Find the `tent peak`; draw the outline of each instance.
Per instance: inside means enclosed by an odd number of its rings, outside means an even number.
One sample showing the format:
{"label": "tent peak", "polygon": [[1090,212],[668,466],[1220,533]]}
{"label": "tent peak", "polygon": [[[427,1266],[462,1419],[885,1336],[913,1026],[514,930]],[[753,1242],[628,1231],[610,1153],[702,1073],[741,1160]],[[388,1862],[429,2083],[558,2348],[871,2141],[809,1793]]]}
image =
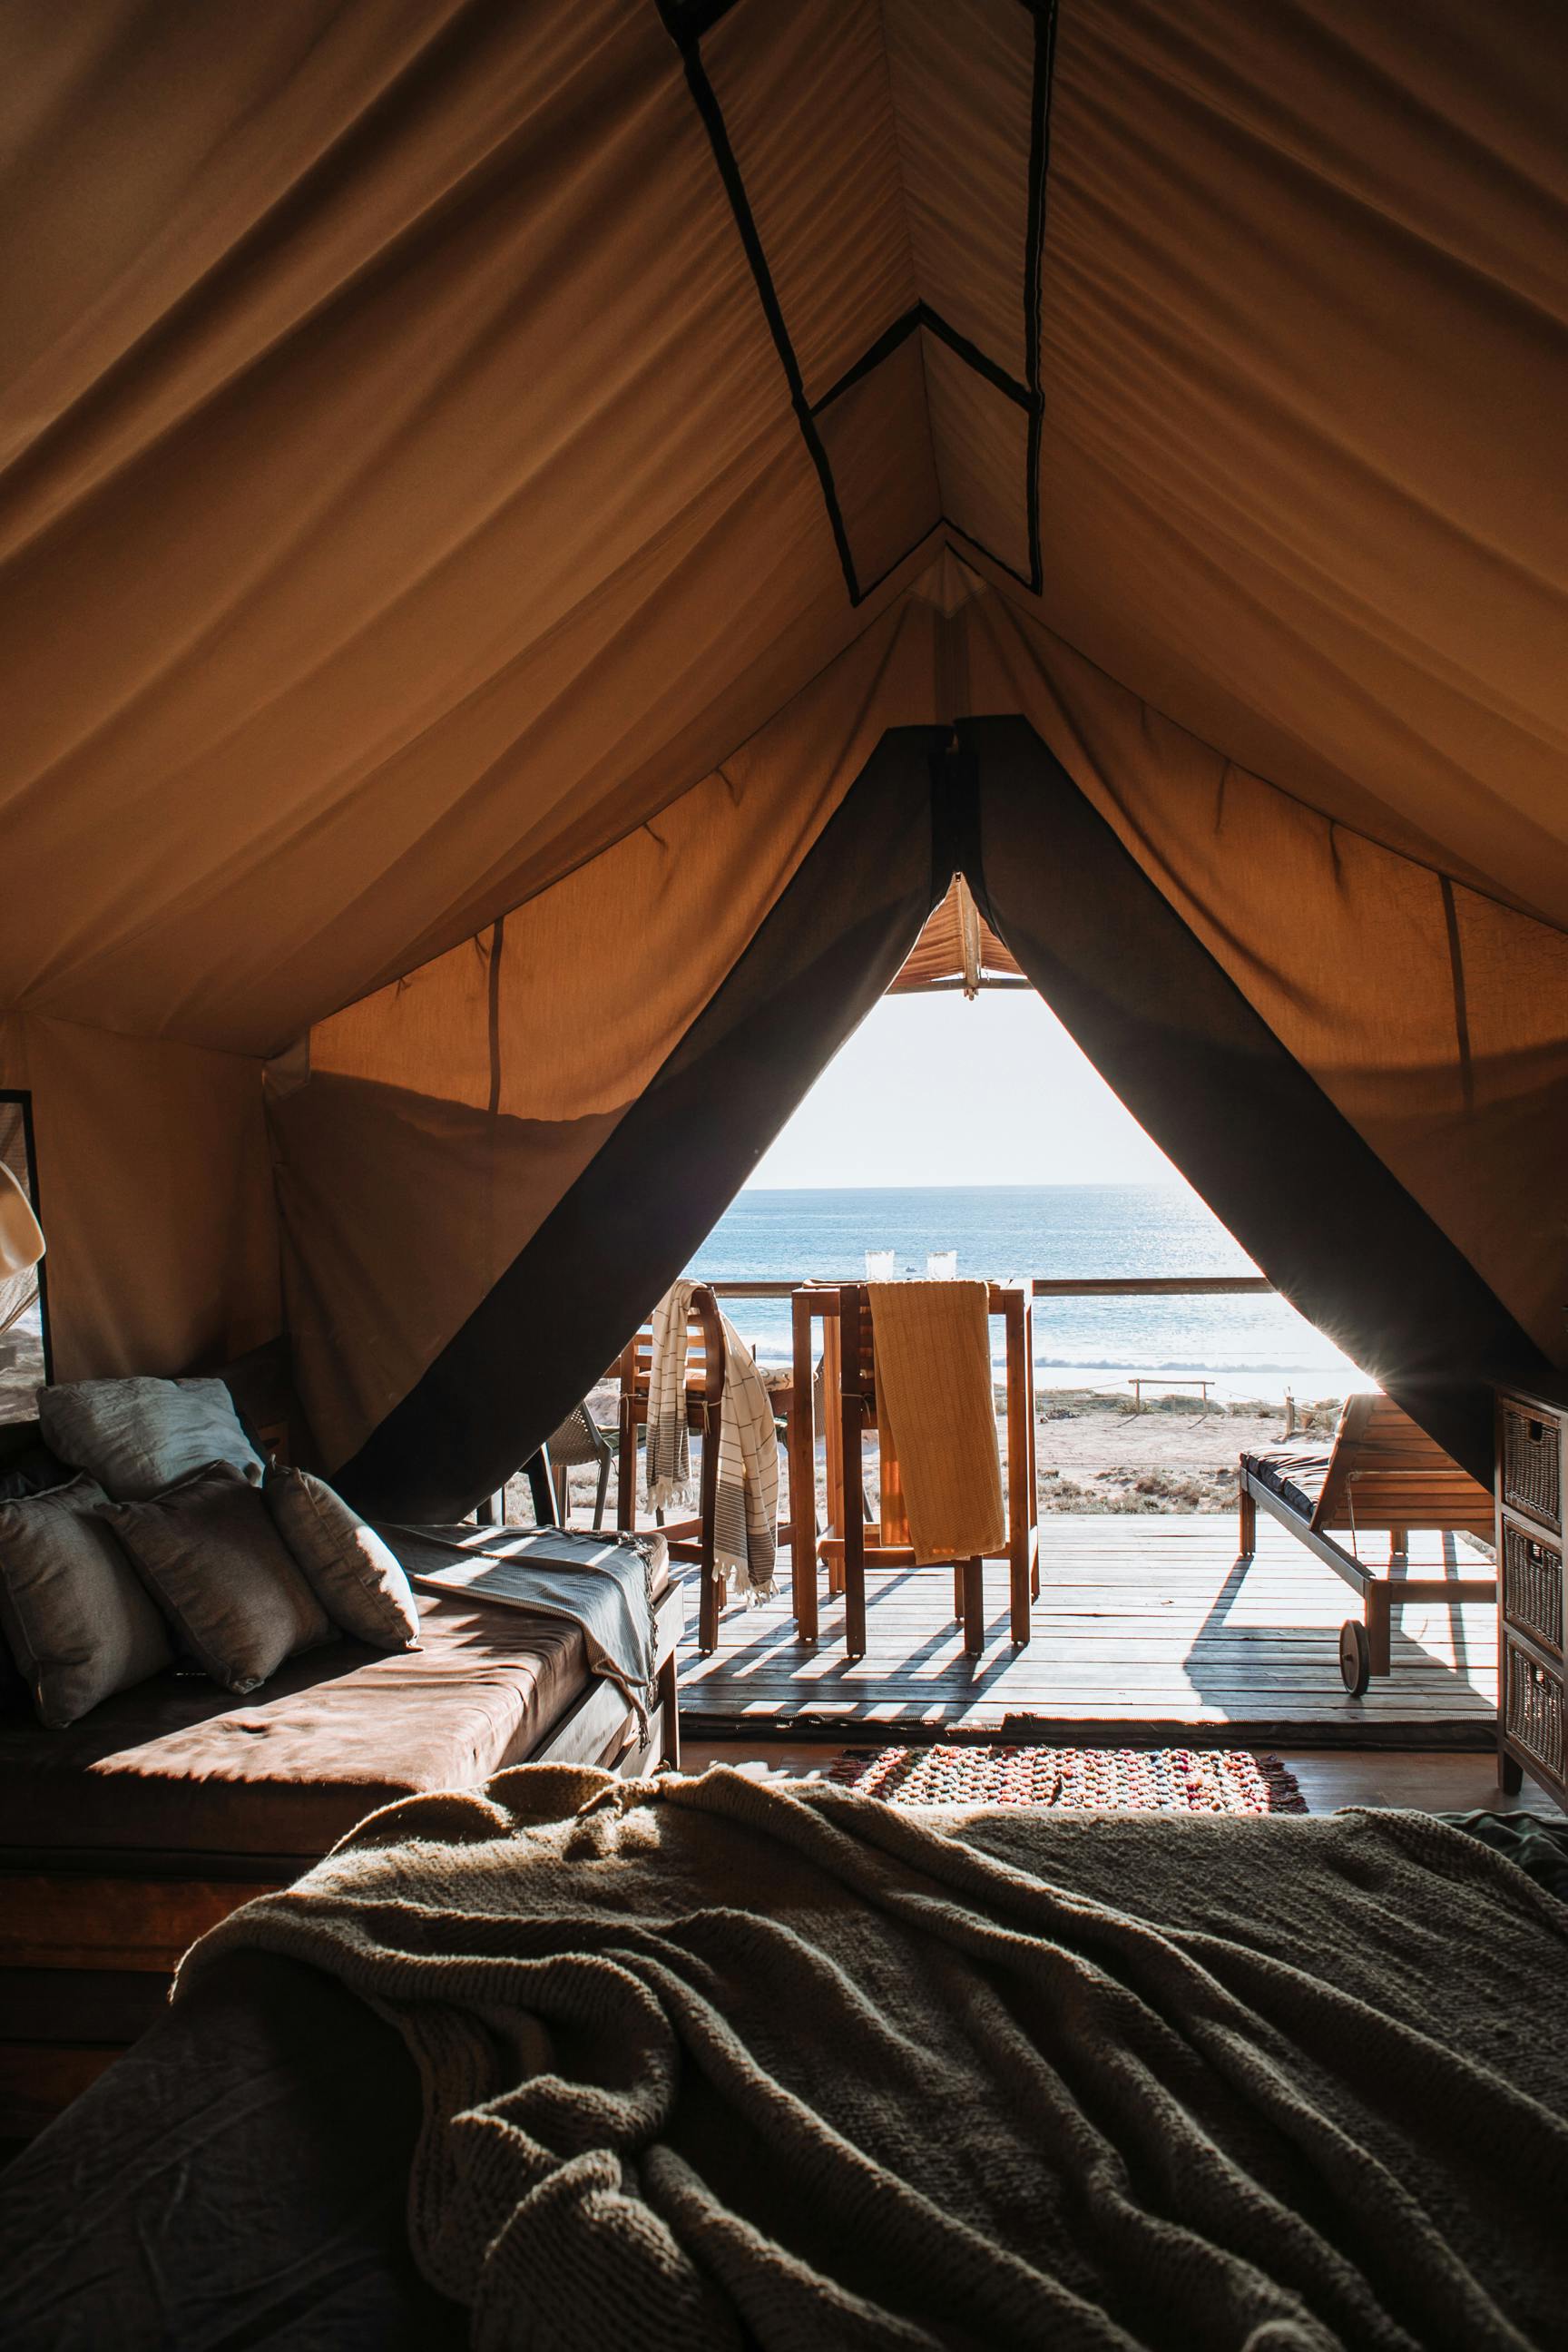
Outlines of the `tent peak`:
{"label": "tent peak", "polygon": [[934,562],[910,584],[905,593],[911,599],[925,603],[945,617],[951,617],[985,590],[986,584],[951,543],[944,541]]}

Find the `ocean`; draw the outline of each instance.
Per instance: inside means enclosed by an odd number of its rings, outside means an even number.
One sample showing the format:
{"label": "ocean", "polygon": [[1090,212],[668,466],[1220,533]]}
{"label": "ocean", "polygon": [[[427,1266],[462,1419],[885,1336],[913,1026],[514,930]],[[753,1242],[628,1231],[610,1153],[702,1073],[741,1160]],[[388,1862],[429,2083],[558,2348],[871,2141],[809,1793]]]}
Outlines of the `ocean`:
{"label": "ocean", "polygon": [[[1197,1196],[1181,1184],[744,1190],[696,1253],[689,1273],[708,1280],[863,1277],[866,1251],[892,1249],[898,1274],[925,1274],[927,1252],[956,1250],[959,1276],[1156,1276],[1256,1273],[1250,1260]],[[1043,1387],[1102,1389],[1121,1394],[1134,1373],[1206,1376],[1219,1397],[1279,1399],[1289,1387],[1300,1402],[1342,1395],[1348,1386],[1370,1385],[1335,1346],[1280,1298],[1271,1296],[1040,1299],[1035,1313],[1037,1378]],[[788,1300],[731,1301],[727,1312],[764,1364],[788,1361],[791,1350]]]}

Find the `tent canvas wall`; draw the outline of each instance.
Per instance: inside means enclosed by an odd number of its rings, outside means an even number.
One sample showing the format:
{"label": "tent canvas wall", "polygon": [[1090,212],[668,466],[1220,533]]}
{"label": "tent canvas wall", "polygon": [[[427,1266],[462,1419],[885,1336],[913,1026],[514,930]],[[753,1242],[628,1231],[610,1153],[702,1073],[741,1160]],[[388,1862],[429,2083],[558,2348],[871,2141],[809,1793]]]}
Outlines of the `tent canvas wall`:
{"label": "tent canvas wall", "polygon": [[1561,504],[1568,27],[1550,0],[1474,9],[1235,0],[292,0],[282,9],[104,0],[69,16],[25,0],[0,25],[5,205],[0,247],[0,636],[5,677],[0,1084],[33,1094],[58,1374],[184,1368],[288,1329],[321,1457],[367,1499],[457,1508],[551,1425],[679,1261],[963,868],[991,926],[1263,1265],[1473,1460],[1488,1370],[1564,1355],[1568,864]]}

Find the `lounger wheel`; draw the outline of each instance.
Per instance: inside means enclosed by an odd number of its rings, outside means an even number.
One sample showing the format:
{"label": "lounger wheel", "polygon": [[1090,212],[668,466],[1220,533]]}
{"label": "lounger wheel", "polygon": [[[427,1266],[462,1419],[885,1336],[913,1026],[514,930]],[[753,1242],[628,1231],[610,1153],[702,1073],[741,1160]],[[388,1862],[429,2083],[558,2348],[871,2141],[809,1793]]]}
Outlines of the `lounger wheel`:
{"label": "lounger wheel", "polygon": [[1340,1631],[1339,1657],[1342,1677],[1348,1693],[1358,1698],[1364,1694],[1370,1682],[1372,1668],[1371,1648],[1366,1628],[1361,1621],[1353,1618],[1344,1621]]}

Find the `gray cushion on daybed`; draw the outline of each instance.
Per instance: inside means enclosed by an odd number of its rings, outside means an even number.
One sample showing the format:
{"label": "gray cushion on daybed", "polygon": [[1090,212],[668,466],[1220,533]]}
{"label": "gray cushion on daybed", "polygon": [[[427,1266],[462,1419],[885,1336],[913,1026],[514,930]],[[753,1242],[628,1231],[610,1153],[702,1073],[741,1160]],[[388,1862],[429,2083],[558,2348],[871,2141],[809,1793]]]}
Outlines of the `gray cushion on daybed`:
{"label": "gray cushion on daybed", "polygon": [[43,1725],[62,1730],[106,1698],[168,1667],[174,1654],[163,1618],[110,1529],[96,1513],[105,1500],[101,1487],[84,1475],[28,1499],[0,1502],[0,1621],[12,1655]]}
{"label": "gray cushion on daybed", "polygon": [[269,1472],[264,1488],[265,1505],[282,1540],[329,1617],[353,1637],[383,1651],[419,1646],[419,1612],[406,1573],[388,1545],[323,1481],[300,1469],[287,1467]]}
{"label": "gray cushion on daybed", "polygon": [[258,1483],[265,1466],[240,1425],[228,1388],[217,1378],[168,1380],[138,1376],[44,1386],[37,1391],[39,1425],[46,1445],[63,1461],[91,1475],[115,1501],[145,1500],[211,1462],[226,1462]]}
{"label": "gray cushion on daybed", "polygon": [[1331,1456],[1329,1451],[1307,1448],[1288,1448],[1241,1456],[1243,1467],[1250,1471],[1302,1517],[1310,1519],[1322,1490]]}
{"label": "gray cushion on daybed", "polygon": [[186,1651],[226,1689],[242,1696],[260,1686],[290,1655],[332,1639],[335,1629],[285,1547],[258,1490],[229,1465],[215,1462],[146,1501],[98,1505]]}

